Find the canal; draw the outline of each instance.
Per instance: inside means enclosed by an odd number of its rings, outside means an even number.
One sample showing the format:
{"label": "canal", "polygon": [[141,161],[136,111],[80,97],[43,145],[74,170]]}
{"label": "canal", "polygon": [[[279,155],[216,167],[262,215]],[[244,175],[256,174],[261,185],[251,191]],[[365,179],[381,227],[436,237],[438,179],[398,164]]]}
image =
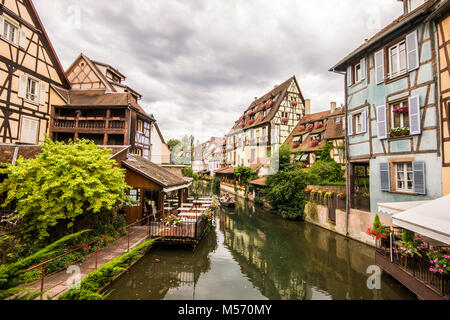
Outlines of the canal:
{"label": "canal", "polygon": [[229,300],[280,299],[307,300],[315,299],[415,299],[415,296],[386,274],[381,277],[381,290],[369,290],[366,283],[369,276],[366,271],[369,266],[374,264],[374,249],[358,242],[346,239],[340,235],[304,222],[286,221],[240,200],[235,209],[221,209],[217,215],[215,229],[206,236],[194,251],[188,248],[162,247],[155,247],[109,288],[112,292],[108,298],[112,300],[194,299],[204,300],[219,299]]}

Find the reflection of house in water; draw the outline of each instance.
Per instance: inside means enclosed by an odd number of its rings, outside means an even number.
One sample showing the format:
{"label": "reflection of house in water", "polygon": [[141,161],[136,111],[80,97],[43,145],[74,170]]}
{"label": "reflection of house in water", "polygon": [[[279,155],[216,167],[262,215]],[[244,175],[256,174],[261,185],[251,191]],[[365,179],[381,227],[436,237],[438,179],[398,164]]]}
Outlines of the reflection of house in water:
{"label": "reflection of house in water", "polygon": [[[320,298],[347,299],[383,299],[381,292],[375,292],[368,289],[366,285],[368,275],[366,271],[368,266],[374,264],[373,253],[372,249],[359,243],[346,241],[344,238],[330,232],[318,232],[318,228],[312,225],[281,221],[277,217],[252,215],[247,212],[242,212],[232,215],[221,215],[220,220],[220,229],[224,235],[224,243],[230,250],[234,258],[239,264],[242,271],[262,294],[270,299],[279,299],[296,300]],[[390,297],[398,297],[398,288],[393,288],[395,284],[382,280],[383,292]],[[274,223],[274,219],[283,226],[279,228]]]}

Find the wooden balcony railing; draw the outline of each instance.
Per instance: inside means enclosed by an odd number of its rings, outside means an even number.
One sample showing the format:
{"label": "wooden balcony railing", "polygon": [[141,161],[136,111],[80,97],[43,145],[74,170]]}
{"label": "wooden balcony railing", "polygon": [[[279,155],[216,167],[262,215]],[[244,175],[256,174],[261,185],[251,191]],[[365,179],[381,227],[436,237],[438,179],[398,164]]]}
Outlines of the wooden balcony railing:
{"label": "wooden balcony railing", "polygon": [[71,120],[55,119],[53,123],[54,127],[63,128],[75,128],[76,124],[76,122],[75,120]]}

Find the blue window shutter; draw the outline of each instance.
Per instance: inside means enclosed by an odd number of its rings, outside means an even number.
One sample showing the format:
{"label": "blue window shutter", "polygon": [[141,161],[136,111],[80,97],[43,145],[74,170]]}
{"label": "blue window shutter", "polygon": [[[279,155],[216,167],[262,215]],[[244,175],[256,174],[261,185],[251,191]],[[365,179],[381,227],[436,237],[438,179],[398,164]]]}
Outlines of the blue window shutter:
{"label": "blue window shutter", "polygon": [[419,50],[418,48],[417,29],[412,32],[406,36],[407,57],[408,71],[411,71],[416,69],[419,68]]}
{"label": "blue window shutter", "polygon": [[421,124],[420,103],[420,97],[418,96],[413,96],[409,98],[409,112],[410,134],[413,135],[420,134],[421,132]]}
{"label": "blue window shutter", "polygon": [[413,162],[413,171],[414,189],[414,193],[424,195],[426,194],[426,185],[425,166],[425,162]]}
{"label": "blue window shutter", "polygon": [[380,163],[380,179],[381,191],[390,191],[390,168],[389,163]]}

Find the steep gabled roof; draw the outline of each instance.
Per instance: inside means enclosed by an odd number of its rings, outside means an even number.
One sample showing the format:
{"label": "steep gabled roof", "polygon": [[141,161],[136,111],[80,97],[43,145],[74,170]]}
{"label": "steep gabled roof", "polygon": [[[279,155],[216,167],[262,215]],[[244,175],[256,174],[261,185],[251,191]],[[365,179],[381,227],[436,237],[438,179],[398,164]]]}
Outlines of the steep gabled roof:
{"label": "steep gabled roof", "polygon": [[[27,8],[31,18],[36,26],[42,32],[40,38],[46,48],[47,48],[49,56],[53,63],[57,73],[61,80],[61,82],[65,88],[71,88],[68,79],[67,79],[63,68],[50,39],[39,16],[35,7],[32,0],[25,0],[24,3]],[[3,3],[0,6],[3,10]]]}
{"label": "steep gabled roof", "polygon": [[[269,122],[273,119],[279,109],[280,106],[292,81],[294,82],[298,89],[300,93],[300,97],[302,100],[303,105],[305,102],[299,86],[295,76],[293,76],[281,84],[275,87],[261,97],[253,101],[244,112],[243,116],[235,122],[233,127],[228,134],[228,135],[238,131],[256,127]],[[240,127],[244,114],[251,110],[255,107],[255,113],[259,111],[258,109],[263,103],[267,103],[267,102],[272,99],[274,104],[270,107],[267,106],[267,112],[266,117],[261,121],[259,117],[255,117],[254,123],[251,125],[246,125],[242,128]]]}

